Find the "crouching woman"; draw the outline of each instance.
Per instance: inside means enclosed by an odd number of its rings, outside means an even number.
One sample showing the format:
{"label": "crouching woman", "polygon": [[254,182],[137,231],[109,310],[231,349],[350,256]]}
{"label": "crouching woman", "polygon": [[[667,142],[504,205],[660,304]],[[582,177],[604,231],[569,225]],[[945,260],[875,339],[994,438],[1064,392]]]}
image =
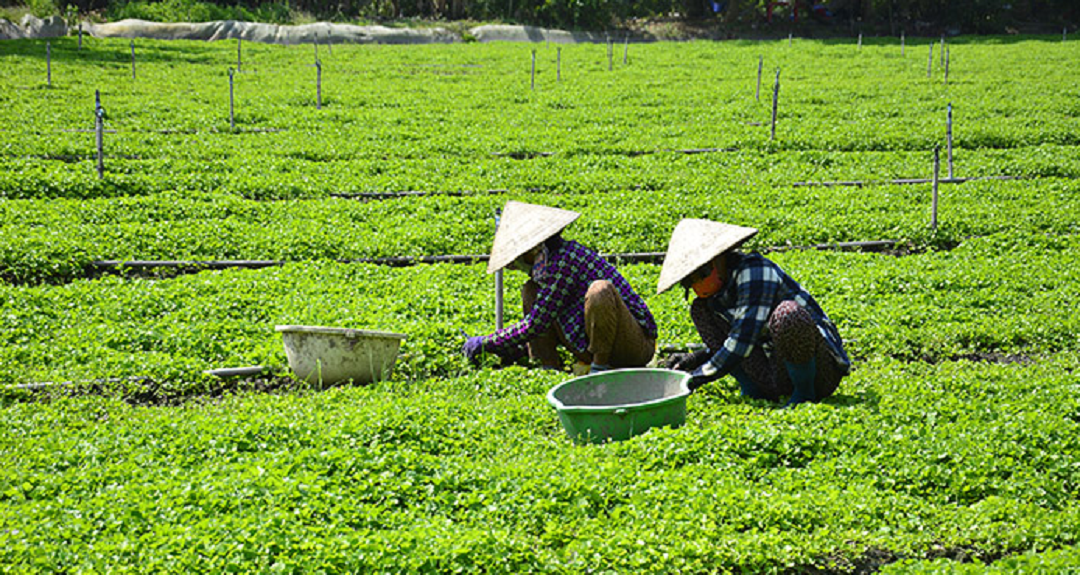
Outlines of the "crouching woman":
{"label": "crouching woman", "polygon": [[572,354],[581,371],[598,372],[616,368],[645,366],[654,356],[657,330],[654,318],[644,302],[612,264],[578,242],[562,238],[561,231],[581,215],[572,211],[511,201],[504,208],[494,240],[487,270],[490,274],[508,266],[529,274],[530,279],[522,286],[524,318],[516,324],[487,335],[468,338],[463,347],[464,355],[475,363],[484,351],[510,361],[527,354],[546,368],[563,369],[563,361],[558,350],[561,345]]}
{"label": "crouching woman", "polygon": [[707,349],[676,358],[668,367],[692,373],[690,388],[695,389],[729,374],[738,382],[741,394],[753,398],[777,401],[788,395],[788,406],[821,400],[833,394],[852,366],[837,328],[810,294],[775,263],[757,253],[742,253],[735,248],[757,233],[756,229],[697,219],[683,219],[672,234],[658,283],[658,295],[678,284],[696,296],[690,307],[690,316]]}

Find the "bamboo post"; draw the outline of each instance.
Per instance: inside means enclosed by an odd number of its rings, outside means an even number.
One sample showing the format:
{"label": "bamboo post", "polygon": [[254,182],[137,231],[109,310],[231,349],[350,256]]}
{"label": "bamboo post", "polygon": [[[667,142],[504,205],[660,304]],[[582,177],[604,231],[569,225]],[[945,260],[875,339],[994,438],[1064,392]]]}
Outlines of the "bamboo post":
{"label": "bamboo post", "polygon": [[[502,330],[504,321],[503,274],[503,270],[501,269],[495,272],[495,322],[496,330]],[[497,210],[495,218],[496,233],[500,222],[501,210]]]}
{"label": "bamboo post", "polygon": [[629,32],[627,32],[624,42],[624,49],[623,64],[624,66],[628,64],[628,58],[629,36]]}
{"label": "bamboo post", "polygon": [[[241,72],[242,54],[242,38],[238,38],[237,47],[237,59],[236,72]],[[231,73],[230,76],[231,79]]]}
{"label": "bamboo post", "polygon": [[135,46],[133,38],[130,43],[131,57],[132,79],[135,80],[136,78],[136,69]]}
{"label": "bamboo post", "polygon": [[536,63],[536,49],[533,49],[532,52],[531,77],[531,90],[535,91],[535,85]]}
{"label": "bamboo post", "polygon": [[931,78],[932,71],[933,53],[933,45],[932,42],[929,46],[929,51],[927,71],[927,79]]}
{"label": "bamboo post", "polygon": [[46,48],[47,56],[47,85],[51,87],[51,42],[47,42]]}
{"label": "bamboo post", "polygon": [[321,62],[318,60],[316,60],[315,65],[317,72],[317,109],[321,110]]}
{"label": "bamboo post", "polygon": [[945,36],[943,33],[940,40],[940,65],[944,65],[945,61],[945,51],[946,45],[945,40]]}
{"label": "bamboo post", "polygon": [[760,102],[760,92],[762,76],[763,64],[763,56],[759,55],[758,72],[757,77],[756,100]]}
{"label": "bamboo post", "polygon": [[788,36],[789,46],[793,45],[792,44],[793,38],[793,34],[789,32],[789,38]]}
{"label": "bamboo post", "polygon": [[771,140],[775,139],[778,104],[778,97],[780,86],[780,68],[777,68],[776,73],[776,78],[774,87],[773,104],[772,109]]}
{"label": "bamboo post", "polygon": [[104,169],[103,158],[103,136],[104,128],[103,123],[105,114],[100,102],[100,90],[95,90],[95,128],[97,156],[97,170],[99,179],[103,178]]}
{"label": "bamboo post", "polygon": [[949,75],[949,69],[950,59],[949,57],[950,47],[947,46],[945,49],[944,75],[944,83],[948,85]]}
{"label": "bamboo post", "polygon": [[860,32],[858,36],[858,49],[861,50],[862,44],[863,34]]}
{"label": "bamboo post", "polygon": [[234,108],[234,71],[231,67],[229,70],[229,81],[230,103],[229,111],[230,125],[230,130],[235,131]]}
{"label": "bamboo post", "polygon": [[935,146],[934,151],[934,161],[932,187],[932,201],[931,224],[931,229],[936,231],[938,223],[938,198],[939,182],[940,160],[939,154],[940,150],[940,146]]}
{"label": "bamboo post", "polygon": [[82,48],[82,37],[83,39],[82,23],[80,22],[78,26],[78,49],[81,50]]}
{"label": "bamboo post", "polygon": [[608,69],[610,72],[613,68],[613,50],[612,41],[609,35],[607,38],[607,45],[608,65],[609,63]]}
{"label": "bamboo post", "polygon": [[327,38],[327,48],[328,52],[332,57],[332,27],[328,23]]}
{"label": "bamboo post", "polygon": [[557,82],[561,82],[561,47],[557,47]]}
{"label": "bamboo post", "polygon": [[905,47],[906,43],[905,34],[902,30],[900,39],[901,43],[901,56],[903,57],[905,54]]}
{"label": "bamboo post", "polygon": [[947,151],[948,173],[948,177],[951,181],[954,177],[953,164],[953,133],[952,129],[953,125],[952,114],[952,106],[950,101],[947,107]]}
{"label": "bamboo post", "polygon": [[1066,42],[1067,36],[1067,27],[1065,27],[1064,29],[1063,27],[1062,41],[1063,43]]}

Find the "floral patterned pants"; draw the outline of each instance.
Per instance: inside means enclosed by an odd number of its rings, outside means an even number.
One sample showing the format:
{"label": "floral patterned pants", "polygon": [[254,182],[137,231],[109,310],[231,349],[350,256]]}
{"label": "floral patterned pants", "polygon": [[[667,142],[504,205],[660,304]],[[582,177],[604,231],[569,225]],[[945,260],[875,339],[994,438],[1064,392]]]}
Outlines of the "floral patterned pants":
{"label": "floral patterned pants", "polygon": [[[793,387],[784,362],[803,364],[816,358],[815,394],[818,401],[833,394],[844,374],[831,354],[825,341],[808,312],[792,300],[785,300],[772,311],[768,323],[768,330],[772,342],[771,351],[767,351],[763,345],[755,345],[748,357],[744,358],[738,367],[756,386],[757,395],[776,401],[781,396],[792,394]],[[705,299],[697,298],[691,305],[691,317],[703,342],[712,353],[721,349],[730,331],[730,324],[722,317],[710,310]]]}

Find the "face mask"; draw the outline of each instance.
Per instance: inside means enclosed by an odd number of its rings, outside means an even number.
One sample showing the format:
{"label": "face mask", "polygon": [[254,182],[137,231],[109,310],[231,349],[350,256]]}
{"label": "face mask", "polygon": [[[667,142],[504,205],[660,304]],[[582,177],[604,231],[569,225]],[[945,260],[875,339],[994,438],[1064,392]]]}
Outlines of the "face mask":
{"label": "face mask", "polygon": [[723,287],[724,283],[720,276],[717,268],[713,266],[712,272],[707,276],[696,281],[691,286],[698,298],[707,298],[719,292]]}
{"label": "face mask", "polygon": [[532,266],[527,264],[519,257],[512,262],[509,267],[514,270],[523,272],[527,274],[531,272]]}
{"label": "face mask", "polygon": [[545,267],[548,259],[548,252],[546,246],[542,246],[535,255],[532,264],[526,263],[526,259],[531,251],[521,255],[512,262],[508,267],[517,271],[520,271],[532,276],[536,269]]}

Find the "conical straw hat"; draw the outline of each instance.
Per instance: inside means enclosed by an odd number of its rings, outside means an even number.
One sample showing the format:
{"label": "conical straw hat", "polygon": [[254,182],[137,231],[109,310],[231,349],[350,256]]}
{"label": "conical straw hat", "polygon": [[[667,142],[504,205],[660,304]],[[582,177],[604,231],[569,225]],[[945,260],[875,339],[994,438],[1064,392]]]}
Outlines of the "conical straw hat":
{"label": "conical straw hat", "polygon": [[657,286],[657,294],[665,292],[700,267],[719,255],[734,248],[757,233],[757,229],[699,219],[682,219],[672,233]]}
{"label": "conical straw hat", "polygon": [[503,209],[494,239],[491,253],[487,268],[487,273],[493,273],[507,266],[517,258],[567,227],[581,215],[577,212],[513,201],[508,201]]}

